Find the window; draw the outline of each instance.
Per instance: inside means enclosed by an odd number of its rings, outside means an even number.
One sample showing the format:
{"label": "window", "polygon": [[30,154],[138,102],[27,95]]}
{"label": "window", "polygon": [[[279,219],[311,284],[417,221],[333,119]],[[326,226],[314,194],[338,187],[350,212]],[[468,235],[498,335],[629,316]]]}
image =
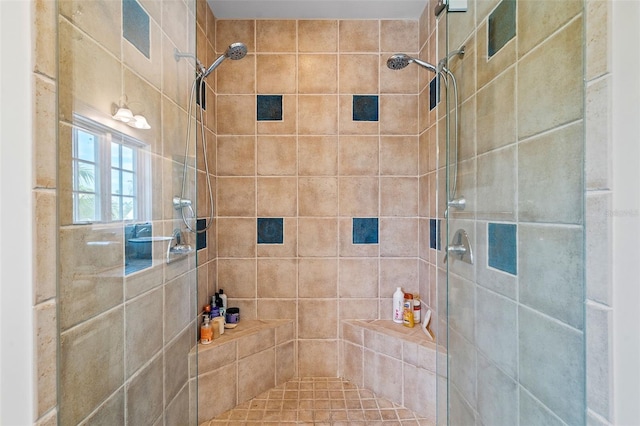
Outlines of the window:
{"label": "window", "polygon": [[148,219],[149,201],[147,176],[148,164],[148,156],[144,155],[146,146],[143,142],[83,117],[76,116],[73,131],[72,165],[73,169],[73,223],[129,221]]}

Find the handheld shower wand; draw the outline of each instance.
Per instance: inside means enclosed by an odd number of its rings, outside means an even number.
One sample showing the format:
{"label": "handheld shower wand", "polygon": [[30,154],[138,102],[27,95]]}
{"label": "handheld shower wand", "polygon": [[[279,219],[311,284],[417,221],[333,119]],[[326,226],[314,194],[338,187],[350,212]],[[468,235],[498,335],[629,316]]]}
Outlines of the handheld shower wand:
{"label": "handheld shower wand", "polygon": [[387,61],[387,67],[393,70],[397,70],[402,69],[408,66],[412,62],[417,64],[435,73],[439,73],[441,71],[435,66],[431,64],[403,53],[391,55]]}
{"label": "handheld shower wand", "polygon": [[[244,58],[247,53],[247,46],[243,43],[238,42],[230,45],[227,49],[224,54],[219,57],[206,69],[194,55],[182,53],[176,50],[174,54],[176,61],[183,57],[195,58],[198,71],[192,85],[189,97],[188,121],[186,138],[181,192],[180,196],[175,196],[172,201],[175,210],[179,210],[186,228],[193,233],[202,233],[209,229],[213,223],[214,211],[213,192],[210,178],[209,167],[209,162],[207,158],[207,149],[206,136],[204,126],[203,107],[195,111],[196,106],[193,100],[196,93],[202,93],[205,78],[209,75],[226,59],[238,60]],[[189,211],[191,215],[191,219],[197,219],[190,199],[185,198],[186,193],[187,173],[188,166],[187,162],[189,150],[189,142],[191,138],[191,122],[192,118],[199,129],[204,158],[203,159],[205,170],[209,202],[209,216],[203,228],[199,229],[188,221],[185,213],[185,209]],[[199,119],[195,116],[199,114]]]}
{"label": "handheld shower wand", "polygon": [[[440,60],[437,66],[431,64],[403,53],[398,53],[391,56],[387,61],[388,68],[395,70],[403,69],[413,62],[425,68],[439,76],[443,76],[445,87],[449,88],[449,79],[453,87],[455,104],[454,113],[454,117],[455,137],[454,141],[455,155],[453,179],[453,188],[447,200],[447,207],[453,207],[459,210],[464,210],[467,202],[463,196],[458,197],[457,192],[459,144],[459,107],[458,90],[455,76],[447,67],[449,59],[454,56],[463,57],[465,52],[465,45],[459,49],[448,53],[447,56]],[[450,127],[447,124],[447,133]]]}

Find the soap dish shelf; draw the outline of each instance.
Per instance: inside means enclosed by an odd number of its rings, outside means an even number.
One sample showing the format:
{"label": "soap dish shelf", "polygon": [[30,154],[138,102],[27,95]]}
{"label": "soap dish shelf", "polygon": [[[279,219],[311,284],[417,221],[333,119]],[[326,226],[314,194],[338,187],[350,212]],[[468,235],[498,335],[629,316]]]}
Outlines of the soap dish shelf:
{"label": "soap dish shelf", "polygon": [[173,245],[169,244],[167,248],[166,257],[166,263],[168,264],[183,258],[194,251],[190,245],[185,245],[179,244]]}
{"label": "soap dish shelf", "polygon": [[[192,246],[187,244],[181,244],[181,233],[179,229],[176,229],[173,234],[167,247],[166,256],[166,263],[169,264],[175,261],[185,258],[189,254],[193,252],[194,250]],[[171,244],[175,240],[177,244]]]}

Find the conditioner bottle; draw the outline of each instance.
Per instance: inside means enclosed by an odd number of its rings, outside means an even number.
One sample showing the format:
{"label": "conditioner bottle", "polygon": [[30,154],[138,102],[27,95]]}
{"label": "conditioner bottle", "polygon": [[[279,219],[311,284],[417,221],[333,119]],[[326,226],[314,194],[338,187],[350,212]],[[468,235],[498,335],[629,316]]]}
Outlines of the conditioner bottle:
{"label": "conditioner bottle", "polygon": [[393,295],[393,321],[396,323],[403,323],[403,311],[404,293],[401,288],[402,287],[397,287],[397,289]]}

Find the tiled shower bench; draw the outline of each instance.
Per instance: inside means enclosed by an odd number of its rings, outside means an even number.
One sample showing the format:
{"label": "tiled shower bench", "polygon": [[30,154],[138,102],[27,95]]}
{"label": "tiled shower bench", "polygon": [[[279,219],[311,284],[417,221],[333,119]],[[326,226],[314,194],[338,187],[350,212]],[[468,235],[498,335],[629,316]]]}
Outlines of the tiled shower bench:
{"label": "tiled shower bench", "polygon": [[[341,325],[341,376],[359,386],[366,388],[383,397],[428,418],[435,423],[436,403],[436,344],[425,335],[418,324],[413,328],[408,328],[389,320],[342,320]],[[447,385],[443,378],[442,384]]]}
{"label": "tiled shower bench", "polygon": [[190,352],[190,370],[192,379],[198,378],[198,425],[272,388],[289,380],[295,376],[295,330],[293,320],[241,320],[235,329],[226,329],[225,333],[208,345],[199,344]]}

